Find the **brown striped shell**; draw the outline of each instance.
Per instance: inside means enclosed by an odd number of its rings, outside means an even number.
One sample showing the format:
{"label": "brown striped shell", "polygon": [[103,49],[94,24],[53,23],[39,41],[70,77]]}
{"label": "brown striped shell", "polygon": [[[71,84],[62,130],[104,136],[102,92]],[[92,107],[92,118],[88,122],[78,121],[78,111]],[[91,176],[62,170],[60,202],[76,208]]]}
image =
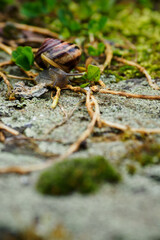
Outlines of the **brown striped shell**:
{"label": "brown striped shell", "polygon": [[52,62],[56,63],[56,65],[66,72],[70,72],[78,63],[80,59],[81,53],[81,49],[80,51],[79,47],[74,44],[57,39],[49,38],[47,38],[42,44],[35,55],[35,59],[37,63],[40,67],[45,68],[49,65],[42,57],[42,55],[45,55],[47,58],[52,60]]}

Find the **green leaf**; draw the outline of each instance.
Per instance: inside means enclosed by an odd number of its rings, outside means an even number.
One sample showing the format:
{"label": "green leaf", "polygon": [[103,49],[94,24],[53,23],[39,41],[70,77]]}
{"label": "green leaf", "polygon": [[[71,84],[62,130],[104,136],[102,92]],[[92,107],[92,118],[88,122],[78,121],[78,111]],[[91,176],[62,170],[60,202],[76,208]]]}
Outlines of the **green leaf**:
{"label": "green leaf", "polygon": [[87,83],[81,84],[80,87],[83,88],[87,87],[90,83],[88,81]]}
{"label": "green leaf", "polygon": [[75,17],[73,15],[70,11],[65,10],[67,9],[62,8],[60,9],[59,9],[58,13],[58,17],[63,26],[64,27],[65,27],[72,32],[77,32],[81,30],[81,24],[73,18]]}
{"label": "green leaf", "polygon": [[105,44],[102,42],[101,41],[98,45],[98,53],[99,55],[104,52],[105,48]]}
{"label": "green leaf", "polygon": [[98,32],[102,32],[102,31],[105,27],[107,21],[107,17],[103,16],[101,16],[100,19],[92,19],[90,20],[88,25],[88,29],[90,33],[94,33],[94,34]]}
{"label": "green leaf", "polygon": [[36,0],[38,1],[31,2],[27,2],[23,3],[20,10],[22,15],[23,15],[29,18],[34,18],[39,16],[43,14],[47,14],[51,12],[54,8],[55,6],[56,0]]}
{"label": "green leaf", "polygon": [[32,50],[32,48],[28,46],[22,47],[20,46],[19,48],[18,46],[16,50],[12,52],[12,62],[13,60],[16,64],[17,65],[23,69],[27,71],[31,69],[31,67],[33,64],[34,60],[34,56]]}
{"label": "green leaf", "polygon": [[99,42],[97,48],[92,47],[94,46],[90,46],[89,45],[88,50],[89,55],[94,56],[98,56],[104,52],[105,48],[105,44],[101,42],[100,44]]}
{"label": "green leaf", "polygon": [[34,2],[26,2],[22,5],[20,10],[21,14],[27,17],[28,18],[32,18],[37,17],[43,13],[43,7],[41,2],[36,1]]}
{"label": "green leaf", "polygon": [[88,48],[88,52],[90,56],[97,56],[98,54],[98,53],[97,49],[92,46],[89,46]]}
{"label": "green leaf", "polygon": [[98,81],[100,78],[100,68],[96,66],[92,65],[88,65],[87,72],[87,79],[90,81]]}

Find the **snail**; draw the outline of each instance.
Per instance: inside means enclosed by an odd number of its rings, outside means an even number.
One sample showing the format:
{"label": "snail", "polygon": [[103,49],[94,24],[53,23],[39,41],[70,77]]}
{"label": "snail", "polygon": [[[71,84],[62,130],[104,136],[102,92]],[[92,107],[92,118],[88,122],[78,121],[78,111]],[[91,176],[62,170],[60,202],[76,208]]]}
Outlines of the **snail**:
{"label": "snail", "polygon": [[[48,80],[52,81],[53,86],[57,86],[61,88],[65,86],[68,82],[68,77],[71,76],[75,76],[80,75],[82,74],[74,73],[69,73],[79,62],[81,54],[81,49],[80,51],[79,47],[72,43],[66,42],[58,39],[48,38],[42,43],[42,44],[35,55],[35,60],[39,67],[44,68],[42,69],[46,69],[49,71],[46,71]],[[42,72],[39,78],[40,78],[42,74],[44,75]]]}
{"label": "snail", "polygon": [[35,60],[39,67],[43,69],[35,79],[37,85],[33,87],[27,87],[21,83],[15,86],[14,93],[15,97],[18,98],[22,97],[25,98],[38,97],[48,91],[48,87],[55,87],[56,89],[65,87],[68,84],[70,75],[71,76],[83,75],[79,73],[68,73],[78,64],[81,55],[81,51],[77,45],[57,39],[47,38],[42,44],[38,50],[35,55]]}

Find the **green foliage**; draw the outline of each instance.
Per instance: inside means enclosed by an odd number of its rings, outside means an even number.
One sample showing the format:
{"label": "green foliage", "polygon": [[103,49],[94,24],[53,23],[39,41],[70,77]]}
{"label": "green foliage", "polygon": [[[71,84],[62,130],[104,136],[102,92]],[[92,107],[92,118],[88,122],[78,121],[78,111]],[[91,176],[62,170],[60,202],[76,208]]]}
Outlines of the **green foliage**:
{"label": "green foliage", "polygon": [[103,31],[104,27],[105,28],[107,21],[107,17],[105,16],[100,16],[100,18],[98,19],[91,19],[88,24],[88,31],[91,33],[97,34],[95,33],[99,32]]}
{"label": "green foliage", "polygon": [[23,3],[23,5],[21,7],[21,14],[27,17],[28,18],[32,18],[37,17],[43,14],[47,14],[51,12],[54,8],[56,3],[56,0],[36,0],[38,1],[28,2],[30,1]]}
{"label": "green foliage", "polygon": [[87,78],[90,82],[91,81],[97,82],[100,78],[100,71],[99,67],[89,64],[87,70]]}
{"label": "green foliage", "polygon": [[104,52],[105,48],[105,44],[101,42],[99,43],[98,44],[97,48],[93,47],[94,46],[90,46],[89,45],[88,50],[89,55],[94,56],[98,56]]}
{"label": "green foliage", "polygon": [[82,79],[87,81],[85,82],[87,83],[81,84],[83,85],[79,86],[83,88],[87,86],[92,82],[96,82],[99,81],[100,77],[100,68],[96,66],[89,64],[87,70],[86,74],[84,74]]}
{"label": "green foliage", "polygon": [[68,11],[64,8],[60,9],[59,9],[58,13],[58,17],[64,27],[68,28],[71,32],[75,32],[80,30],[81,28],[81,26],[79,22],[75,20],[72,13],[70,12],[72,11]]}
{"label": "green foliage", "polygon": [[12,59],[16,64],[17,65],[23,69],[27,71],[31,69],[31,67],[33,64],[34,60],[34,56],[32,50],[32,48],[28,46],[22,47],[20,46],[19,48],[18,46],[16,50],[12,52]]}
{"label": "green foliage", "polygon": [[[160,69],[159,65],[160,59],[160,46],[159,42],[160,36],[160,13],[157,11],[152,11],[151,8],[160,6],[158,1],[145,0],[127,1],[119,0],[99,0],[91,1],[79,0],[81,1],[65,0],[60,1],[52,0],[37,0],[33,1],[29,0],[22,3],[10,0],[2,0],[0,3],[1,10],[7,5],[14,4],[19,7],[22,19],[25,16],[24,20],[30,24],[30,18],[35,18],[35,22],[33,24],[37,23],[37,16],[39,25],[45,26],[50,29],[58,33],[60,38],[66,39],[74,37],[77,43],[82,44],[90,39],[90,40],[94,39],[98,44],[97,47],[89,46],[88,51],[89,55],[96,57],[100,56],[104,51],[104,47],[103,43],[98,43],[98,40],[101,37],[106,40],[111,40],[114,55],[121,56],[129,60],[136,61],[147,69],[152,78],[158,78],[160,74]],[[110,69],[119,80],[138,77],[142,76],[137,69],[129,67],[125,68],[119,68],[119,64],[113,61],[112,62],[113,64]],[[7,30],[4,36],[8,39],[10,39],[10,35],[14,35],[13,38],[19,38],[19,34],[12,34],[8,33]],[[123,47],[117,47],[116,43],[120,43]],[[89,80],[85,85],[85,86],[90,84]],[[14,32],[13,28],[10,32]]]}
{"label": "green foliage", "polygon": [[120,175],[108,161],[104,157],[98,156],[88,158],[84,158],[68,159],[60,163],[55,164],[55,165],[41,174],[39,179],[37,183],[37,190],[43,194],[54,195],[65,195],[70,194],[74,192],[79,192],[84,194],[94,192],[101,184],[105,182],[116,183],[120,181],[121,179]]}

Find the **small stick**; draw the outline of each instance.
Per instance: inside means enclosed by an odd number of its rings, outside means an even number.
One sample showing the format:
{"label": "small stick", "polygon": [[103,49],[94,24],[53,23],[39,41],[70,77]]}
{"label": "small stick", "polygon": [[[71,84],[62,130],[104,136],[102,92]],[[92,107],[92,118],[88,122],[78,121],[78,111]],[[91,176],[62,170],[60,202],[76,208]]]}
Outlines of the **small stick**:
{"label": "small stick", "polygon": [[123,58],[117,57],[116,56],[112,58],[118,62],[122,62],[121,63],[136,67],[136,69],[137,67],[139,71],[145,75],[147,79],[150,86],[154,89],[158,90],[159,88],[159,86],[155,83],[153,83],[151,76],[149,74],[146,69],[137,63],[136,63],[132,61],[127,60]]}
{"label": "small stick", "polygon": [[129,93],[127,92],[117,91],[105,89],[101,89],[97,90],[97,88],[92,88],[92,91],[97,91],[101,93],[103,93],[115,95],[124,96],[128,98],[136,98],[143,99],[156,100],[160,100],[160,95],[152,96],[154,95],[142,95]]}
{"label": "small stick", "polygon": [[8,61],[0,62],[0,67],[2,67],[8,65],[12,65],[13,63],[14,62],[10,60],[6,60]]}
{"label": "small stick", "polygon": [[93,115],[94,113],[91,107],[90,98],[90,91],[87,91],[86,98],[86,105],[88,113],[91,119],[93,118]]}
{"label": "small stick", "polygon": [[160,128],[151,129],[149,128],[132,128],[129,126],[121,124],[115,123],[114,123],[110,121],[101,120],[103,128],[104,126],[105,128],[105,126],[121,130],[122,131],[127,131],[127,130],[133,133],[149,134],[160,134]]}
{"label": "small stick", "polygon": [[4,142],[3,143],[5,142],[5,137],[2,131],[0,131],[0,142]]}
{"label": "small stick", "polygon": [[[151,129],[147,128],[149,129],[145,128],[132,128],[129,126],[124,125],[122,124],[114,123],[110,121],[107,121],[100,119],[100,113],[99,115],[99,120],[101,123],[100,127],[105,127],[105,126],[121,130],[122,131],[127,131],[127,130],[133,133],[149,134],[159,134],[160,132],[160,128]],[[94,101],[97,106],[97,108],[99,108],[98,105],[97,101],[94,97],[93,95],[92,98],[94,98]]]}
{"label": "small stick", "polygon": [[98,82],[100,86],[102,86],[103,88],[107,88],[106,87],[105,83],[101,80],[98,81]]}
{"label": "small stick", "polygon": [[63,113],[65,120],[68,116],[68,115],[63,106],[59,103],[58,104],[58,105],[60,108],[62,112],[62,115]]}
{"label": "small stick", "polygon": [[7,74],[7,77],[16,79],[27,80],[33,81],[33,78],[24,77],[18,76]]}
{"label": "small stick", "polygon": [[101,67],[100,68],[102,74],[103,72],[104,71],[106,67],[110,65],[113,57],[113,53],[111,45],[107,42],[105,41],[103,41],[106,47],[105,54],[106,57],[105,61]]}
{"label": "small stick", "polygon": [[80,87],[74,87],[71,85],[66,85],[66,87],[64,89],[68,90],[66,89],[71,90],[75,92],[80,92],[86,94],[87,94],[87,90],[84,89]]}
{"label": "small stick", "polygon": [[60,93],[61,89],[57,86],[55,86],[56,90],[57,91],[55,96],[53,98],[53,93],[52,91],[51,97],[53,101],[51,107],[53,109],[57,106],[60,95]]}
{"label": "small stick", "polygon": [[21,68],[21,69],[29,78],[33,78],[34,81],[34,79],[38,74],[39,73],[34,73],[31,71],[25,71],[25,70]]}
{"label": "small stick", "polygon": [[20,133],[17,131],[7,126],[1,122],[0,123],[0,129],[3,130],[4,130],[10,133],[15,136],[19,135]]}
{"label": "small stick", "polygon": [[23,44],[26,43],[24,44],[29,43],[42,43],[44,40],[44,38],[34,37],[32,37],[27,39],[23,38],[21,38],[14,41],[19,44]]}
{"label": "small stick", "polygon": [[8,46],[0,42],[0,49],[1,49],[10,55],[12,54],[12,49]]}
{"label": "small stick", "polygon": [[8,80],[5,74],[0,71],[0,77],[2,77],[4,81],[7,86],[8,90],[9,95],[10,94],[12,89],[12,86]]}
{"label": "small stick", "polygon": [[[58,34],[47,29],[39,27],[27,25],[25,24],[14,23],[13,21],[13,24],[17,29],[30,31],[33,32],[34,32],[45,35],[55,38],[58,38]],[[0,23],[0,28],[2,28],[6,26],[6,23],[2,23],[4,22]]]}
{"label": "small stick", "polygon": [[97,101],[93,95],[91,95],[91,98],[94,104],[97,109],[98,114],[97,119],[97,125],[100,129],[102,126],[102,122],[101,121],[100,114],[99,105]]}

